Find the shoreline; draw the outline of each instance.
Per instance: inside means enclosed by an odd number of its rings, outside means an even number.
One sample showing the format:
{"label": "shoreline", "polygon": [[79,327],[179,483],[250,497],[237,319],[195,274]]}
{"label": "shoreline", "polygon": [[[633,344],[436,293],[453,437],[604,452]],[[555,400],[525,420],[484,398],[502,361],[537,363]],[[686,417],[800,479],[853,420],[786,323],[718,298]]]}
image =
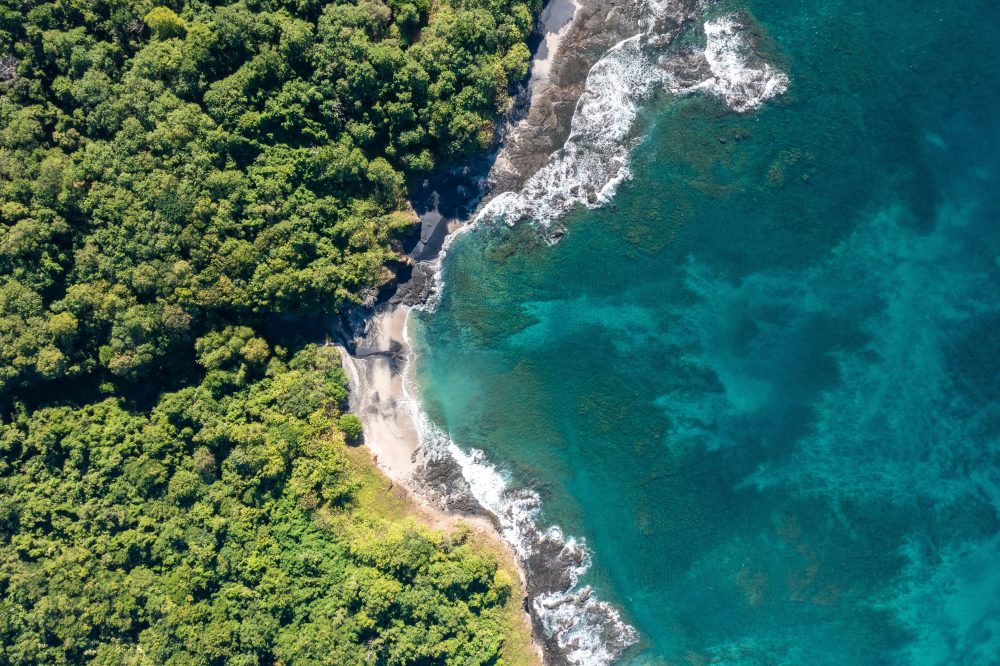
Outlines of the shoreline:
{"label": "shoreline", "polygon": [[[440,471],[429,469],[439,460],[422,447],[417,422],[419,411],[407,385],[414,355],[407,332],[412,305],[426,301],[434,277],[420,270],[432,263],[435,271],[449,241],[465,227],[471,212],[460,207],[442,213],[440,195],[436,191],[424,194],[426,204],[420,217],[421,227],[419,240],[407,257],[416,265],[410,281],[417,286],[402,284],[396,294],[365,317],[359,335],[354,335],[349,348],[344,344],[336,344],[350,387],[350,410],[361,418],[364,430],[364,446],[371,452],[373,461],[392,484],[400,487],[418,515],[433,528],[449,532],[464,524],[487,540],[517,573],[523,595],[523,620],[529,631],[538,663],[551,663],[543,638],[537,635],[537,623],[529,611],[529,578],[526,564],[513,545],[504,536],[497,518],[470,496],[459,499],[451,495],[449,479],[438,479]],[[557,61],[563,41],[580,7],[581,0],[551,0],[539,15],[540,41],[532,59],[530,76],[525,87],[530,109],[550,83],[553,66]],[[507,130],[512,133],[528,121],[526,116]],[[492,177],[497,165],[491,164],[487,174]],[[462,473],[454,464],[449,474]],[[507,148],[501,139],[498,154]],[[489,196],[494,188],[487,187],[484,195]]]}
{"label": "shoreline", "polygon": [[[461,450],[422,413],[407,384],[414,356],[406,330],[410,308],[432,308],[442,289],[441,264],[454,237],[490,216],[489,208],[520,191],[550,165],[573,135],[579,104],[596,92],[587,88],[593,72],[618,42],[645,29],[648,7],[633,0],[551,0],[539,16],[539,37],[525,89],[513,99],[494,154],[442,175],[433,188],[428,181],[413,195],[414,209],[420,220],[420,237],[407,254],[410,269],[395,287],[395,292],[367,314],[352,313],[341,328],[339,349],[351,383],[351,408],[363,421],[366,443],[380,469],[429,515],[432,525],[448,529],[463,522],[493,540],[515,566],[524,592],[524,615],[538,659],[542,664],[609,664],[639,639],[634,629],[622,620],[618,610],[598,597],[590,587],[577,582],[590,565],[590,554],[585,545],[553,526],[543,531],[534,521],[542,502],[533,491],[510,491],[500,472],[477,452]],[[680,0],[679,14],[670,16],[679,30],[688,0]]]}

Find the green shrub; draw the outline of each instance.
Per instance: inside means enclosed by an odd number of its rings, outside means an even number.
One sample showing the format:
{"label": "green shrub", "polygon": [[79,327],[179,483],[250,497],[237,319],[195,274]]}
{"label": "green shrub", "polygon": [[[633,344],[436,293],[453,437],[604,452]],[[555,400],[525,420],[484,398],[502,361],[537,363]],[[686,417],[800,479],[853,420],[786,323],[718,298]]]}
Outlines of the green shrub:
{"label": "green shrub", "polygon": [[154,37],[158,39],[167,39],[177,37],[182,37],[186,34],[187,28],[186,22],[172,10],[166,7],[159,6],[153,9],[144,17],[144,21],[151,31]]}
{"label": "green shrub", "polygon": [[339,416],[338,425],[340,429],[345,435],[347,442],[355,442],[359,441],[363,434],[363,428],[361,420],[354,414],[349,413]]}

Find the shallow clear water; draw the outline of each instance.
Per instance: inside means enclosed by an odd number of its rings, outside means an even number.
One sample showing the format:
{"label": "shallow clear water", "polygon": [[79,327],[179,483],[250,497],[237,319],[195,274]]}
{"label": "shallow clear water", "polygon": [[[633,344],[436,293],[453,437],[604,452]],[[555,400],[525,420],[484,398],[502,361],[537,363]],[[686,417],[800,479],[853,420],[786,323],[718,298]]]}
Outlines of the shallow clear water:
{"label": "shallow clear water", "polygon": [[566,237],[553,248],[540,243],[529,224],[513,230],[485,228],[458,238],[445,263],[446,292],[437,311],[416,320],[417,377],[426,410],[461,446],[482,448],[519,484],[537,489],[545,501],[543,520],[585,537],[595,559],[587,581],[621,608],[642,638],[625,659],[635,663],[820,664],[993,664],[1000,653],[1000,284],[1000,4],[986,0],[949,3],[886,1],[762,0],[748,5],[769,36],[763,42],[792,80],[789,92],[753,114],[738,117],[710,97],[658,102],[647,111],[648,135],[634,155],[634,176],[608,208],[571,214]]}

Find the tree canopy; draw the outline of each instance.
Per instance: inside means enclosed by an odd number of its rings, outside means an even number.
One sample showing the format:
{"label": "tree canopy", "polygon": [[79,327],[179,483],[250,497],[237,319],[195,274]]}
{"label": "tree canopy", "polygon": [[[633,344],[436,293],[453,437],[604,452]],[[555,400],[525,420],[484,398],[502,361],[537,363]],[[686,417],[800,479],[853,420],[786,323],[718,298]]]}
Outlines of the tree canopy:
{"label": "tree canopy", "polygon": [[0,50],[16,64],[0,84],[0,393],[10,393],[37,383],[86,376],[108,382],[143,381],[183,358],[214,316],[229,322],[288,311],[335,311],[386,281],[399,255],[393,241],[414,222],[405,205],[407,178],[484,148],[492,141],[495,114],[507,103],[508,88],[525,74],[529,55],[523,41],[533,25],[533,0],[446,0],[417,0],[182,2],[163,7],[130,0],[4,2],[0,11]]}
{"label": "tree canopy", "polygon": [[0,662],[7,664],[445,664],[496,664],[503,645],[503,610],[511,592],[510,580],[494,559],[472,551],[462,541],[365,511],[356,498],[361,484],[345,456],[344,435],[336,426],[346,383],[335,349],[309,345],[293,356],[281,351],[269,356],[266,343],[247,330],[230,329],[199,346],[199,360],[209,370],[203,383],[166,394],[148,414],[132,413],[114,398],[80,407],[47,407],[0,425]]}
{"label": "tree canopy", "polygon": [[512,588],[496,561],[461,542],[366,507],[363,481],[345,445],[361,437],[358,418],[344,413],[346,383],[334,351],[282,338],[270,326],[279,316],[328,314],[369,299],[401,261],[399,239],[415,222],[406,202],[408,182],[490,145],[496,117],[529,64],[526,43],[540,0],[0,0],[0,662],[14,664],[438,664],[500,663],[504,638],[500,618]]}

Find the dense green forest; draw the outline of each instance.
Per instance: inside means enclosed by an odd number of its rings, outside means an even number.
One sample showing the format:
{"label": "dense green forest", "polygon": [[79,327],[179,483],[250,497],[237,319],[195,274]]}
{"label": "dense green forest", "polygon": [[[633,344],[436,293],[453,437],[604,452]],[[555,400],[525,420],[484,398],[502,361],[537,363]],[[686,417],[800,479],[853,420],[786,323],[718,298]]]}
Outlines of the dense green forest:
{"label": "dense green forest", "polygon": [[0,663],[197,664],[473,664],[502,662],[511,583],[492,556],[368,505],[370,480],[350,456],[360,425],[344,408],[347,390],[335,351],[277,333],[276,319],[330,314],[371,297],[400,260],[400,237],[413,227],[406,203],[407,183],[492,143],[496,117],[529,64],[525,41],[534,24],[539,0],[276,0],[143,2],[135,0],[0,0]]}

